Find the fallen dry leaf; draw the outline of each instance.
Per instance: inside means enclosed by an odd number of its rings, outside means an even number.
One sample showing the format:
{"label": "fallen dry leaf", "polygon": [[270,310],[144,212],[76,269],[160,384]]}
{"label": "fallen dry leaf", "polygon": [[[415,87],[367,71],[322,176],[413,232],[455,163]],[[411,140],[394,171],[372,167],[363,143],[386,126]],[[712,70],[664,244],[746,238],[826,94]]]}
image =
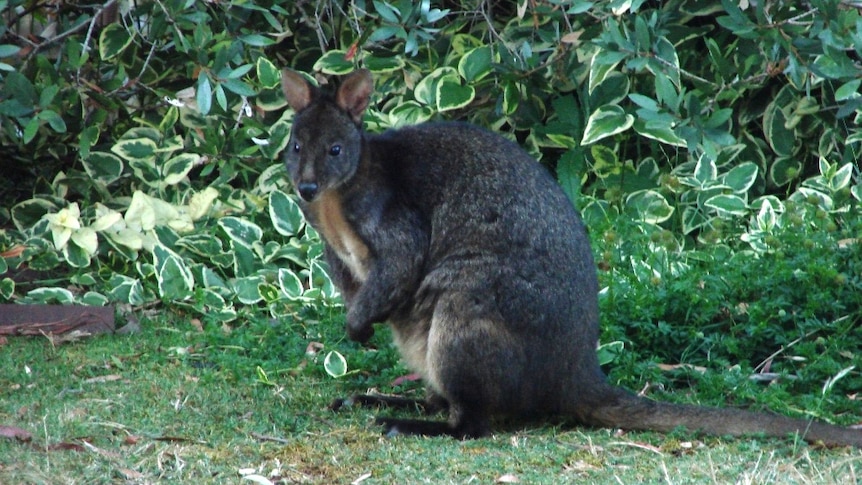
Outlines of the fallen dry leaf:
{"label": "fallen dry leaf", "polygon": [[495,482],[498,483],[519,483],[520,481],[516,475],[512,474],[504,474],[496,479]]}
{"label": "fallen dry leaf", "polygon": [[122,458],[119,454],[115,452],[102,449],[97,447],[89,442],[85,440],[83,443],[84,447],[92,452],[96,453],[106,458],[112,459],[116,460]]}
{"label": "fallen dry leaf", "polygon": [[251,435],[254,438],[261,441],[266,441],[275,442],[283,444],[287,444],[291,442],[287,439],[279,437],[261,434],[260,433],[252,432]]}
{"label": "fallen dry leaf", "polygon": [[26,250],[26,246],[21,245],[17,245],[13,247],[1,253],[0,252],[0,257],[7,258],[11,258],[19,256]]}
{"label": "fallen dry leaf", "polygon": [[838,244],[837,242],[839,248],[843,249],[856,244],[860,241],[860,239],[850,238],[846,239],[838,240]]}
{"label": "fallen dry leaf", "polygon": [[562,43],[571,44],[580,44],[580,38],[584,31],[576,31],[566,34],[560,39]]}
{"label": "fallen dry leaf", "polygon": [[101,383],[115,381],[122,379],[122,376],[115,374],[99,376],[83,380],[84,383]]}
{"label": "fallen dry leaf", "polygon": [[119,473],[127,480],[139,480],[144,478],[143,474],[134,470],[129,469],[125,468],[118,468]]}
{"label": "fallen dry leaf", "polygon": [[351,485],[358,485],[372,476],[373,475],[369,472],[362,475],[353,481],[352,480]]}
{"label": "fallen dry leaf", "polygon": [[657,364],[658,368],[663,371],[669,371],[681,369],[688,369],[693,370],[700,373],[705,373],[707,369],[701,366],[696,366],[689,364]]}
{"label": "fallen dry leaf", "polygon": [[46,446],[44,451],[85,451],[85,447],[77,443],[65,442],[61,442]]}
{"label": "fallen dry leaf", "polygon": [[320,352],[324,347],[323,343],[317,342],[310,342],[306,348],[305,354],[309,356],[313,356]]}
{"label": "fallen dry leaf", "polygon": [[19,441],[27,442],[32,439],[32,434],[24,429],[13,426],[6,426],[0,425],[0,437],[15,439]]}

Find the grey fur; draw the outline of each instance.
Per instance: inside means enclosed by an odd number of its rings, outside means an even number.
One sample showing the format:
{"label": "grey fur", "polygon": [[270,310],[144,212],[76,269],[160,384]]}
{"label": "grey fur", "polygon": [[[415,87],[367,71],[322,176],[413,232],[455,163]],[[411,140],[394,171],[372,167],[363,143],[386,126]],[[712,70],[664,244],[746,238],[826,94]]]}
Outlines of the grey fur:
{"label": "grey fur", "polygon": [[[667,431],[680,427],[721,435],[760,433],[773,436],[796,434],[811,442],[862,446],[862,430],[745,411],[657,403],[610,385],[599,366],[595,350],[598,334],[597,278],[587,235],[580,217],[550,174],[516,144],[475,126],[455,123],[428,123],[369,136],[361,131],[361,118],[373,86],[370,74],[362,69],[346,78],[334,97],[320,91],[295,72],[284,71],[283,88],[296,116],[285,158],[290,177],[300,193],[306,217],[325,239],[327,261],[346,302],[348,336],[362,342],[371,337],[374,323],[388,322],[405,362],[425,379],[429,394],[425,405],[430,411],[448,407],[449,422],[380,418],[388,434],[450,435],[461,439],[488,435],[492,416],[567,415],[586,425]],[[358,403],[411,404],[409,400],[364,396],[354,398]]]}

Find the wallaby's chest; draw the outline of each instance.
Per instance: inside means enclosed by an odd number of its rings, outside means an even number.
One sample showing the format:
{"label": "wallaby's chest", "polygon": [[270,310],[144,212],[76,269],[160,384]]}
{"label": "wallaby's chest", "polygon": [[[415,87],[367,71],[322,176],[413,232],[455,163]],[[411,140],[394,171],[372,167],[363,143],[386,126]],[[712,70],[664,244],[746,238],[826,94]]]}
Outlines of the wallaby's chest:
{"label": "wallaby's chest", "polygon": [[315,228],[343,262],[348,267],[355,278],[360,282],[364,282],[368,276],[369,249],[346,218],[344,212],[343,202],[337,193],[333,191],[326,191],[316,200],[308,206],[308,210],[314,223]]}

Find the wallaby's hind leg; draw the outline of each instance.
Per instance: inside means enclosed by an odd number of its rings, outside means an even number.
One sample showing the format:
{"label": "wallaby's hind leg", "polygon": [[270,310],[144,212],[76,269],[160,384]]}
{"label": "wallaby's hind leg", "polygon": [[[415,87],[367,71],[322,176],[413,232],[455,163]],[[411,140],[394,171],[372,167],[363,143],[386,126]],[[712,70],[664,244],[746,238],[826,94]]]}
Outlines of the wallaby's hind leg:
{"label": "wallaby's hind leg", "polygon": [[384,427],[385,436],[393,437],[399,435],[444,436],[449,436],[459,439],[471,439],[486,436],[490,433],[490,423],[487,415],[483,413],[466,411],[450,405],[450,422],[403,419],[384,417],[377,417],[376,422]]}
{"label": "wallaby's hind leg", "polygon": [[460,439],[484,437],[490,433],[490,417],[494,412],[510,410],[510,399],[517,401],[519,397],[512,394],[519,386],[523,357],[517,345],[512,345],[510,336],[502,323],[492,293],[485,288],[461,288],[438,296],[427,338],[425,375],[430,386],[449,403],[449,418],[447,422],[385,418],[379,418],[377,422],[385,426],[386,435],[392,436],[401,434],[432,436],[448,435]]}

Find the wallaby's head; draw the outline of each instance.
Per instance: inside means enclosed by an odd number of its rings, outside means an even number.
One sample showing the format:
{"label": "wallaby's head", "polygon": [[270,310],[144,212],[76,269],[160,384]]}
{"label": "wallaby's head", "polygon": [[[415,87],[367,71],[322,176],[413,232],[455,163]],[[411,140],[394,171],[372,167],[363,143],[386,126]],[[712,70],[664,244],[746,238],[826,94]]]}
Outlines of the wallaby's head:
{"label": "wallaby's head", "polygon": [[368,70],[358,70],[344,80],[334,96],[323,92],[311,84],[302,75],[290,70],[284,70],[282,74],[282,87],[288,103],[296,113],[291,131],[291,137],[286,149],[285,160],[291,181],[302,199],[309,203],[326,190],[334,188],[350,180],[353,176],[361,159],[362,145],[361,119],[373,88],[372,78]]}

